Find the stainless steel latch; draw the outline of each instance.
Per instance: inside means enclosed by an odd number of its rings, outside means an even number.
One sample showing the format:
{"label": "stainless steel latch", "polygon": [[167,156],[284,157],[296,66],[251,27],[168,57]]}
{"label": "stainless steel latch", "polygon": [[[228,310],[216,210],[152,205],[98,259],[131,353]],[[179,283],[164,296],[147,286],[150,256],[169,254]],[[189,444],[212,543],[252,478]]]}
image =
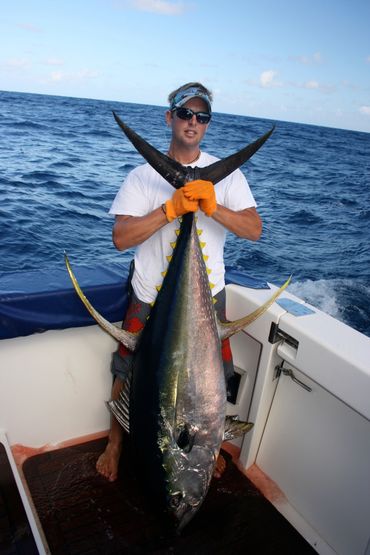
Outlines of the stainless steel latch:
{"label": "stainless steel latch", "polygon": [[298,340],[297,340],[279,328],[278,324],[272,322],[268,339],[270,343],[274,344],[278,342],[279,341],[283,341],[296,349],[298,349],[299,344]]}
{"label": "stainless steel latch", "polygon": [[291,377],[292,380],[307,391],[310,392],[312,391],[312,388],[297,378],[294,373],[293,370],[283,367],[283,365],[276,365],[275,370],[274,379],[278,379],[282,373],[287,376]]}

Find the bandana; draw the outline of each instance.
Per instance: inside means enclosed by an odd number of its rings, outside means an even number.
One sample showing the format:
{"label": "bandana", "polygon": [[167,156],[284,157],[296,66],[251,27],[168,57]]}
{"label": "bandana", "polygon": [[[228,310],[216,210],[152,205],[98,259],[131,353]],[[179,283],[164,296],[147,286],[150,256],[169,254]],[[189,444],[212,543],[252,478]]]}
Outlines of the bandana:
{"label": "bandana", "polygon": [[173,99],[170,106],[170,109],[179,108],[183,106],[187,101],[193,98],[199,98],[203,100],[206,104],[210,114],[212,112],[211,107],[211,101],[208,95],[202,90],[198,87],[190,87],[186,89],[179,92]]}

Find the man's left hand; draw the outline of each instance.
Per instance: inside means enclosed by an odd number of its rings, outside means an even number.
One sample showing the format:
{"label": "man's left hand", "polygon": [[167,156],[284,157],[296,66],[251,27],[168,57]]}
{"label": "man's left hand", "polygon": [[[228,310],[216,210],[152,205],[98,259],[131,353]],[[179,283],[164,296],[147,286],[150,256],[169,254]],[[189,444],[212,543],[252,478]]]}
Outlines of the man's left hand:
{"label": "man's left hand", "polygon": [[212,182],[203,180],[197,180],[186,183],[183,188],[185,196],[190,200],[199,200],[199,205],[201,209],[207,216],[211,216],[215,211],[217,207],[215,192],[214,186]]}

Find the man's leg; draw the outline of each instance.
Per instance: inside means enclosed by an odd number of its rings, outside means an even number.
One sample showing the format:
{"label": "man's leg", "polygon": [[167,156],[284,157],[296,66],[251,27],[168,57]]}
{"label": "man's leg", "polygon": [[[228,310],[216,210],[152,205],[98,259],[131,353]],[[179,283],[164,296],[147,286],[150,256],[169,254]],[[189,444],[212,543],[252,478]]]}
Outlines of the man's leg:
{"label": "man's leg", "polygon": [[[117,478],[118,470],[118,466],[122,448],[123,429],[114,416],[111,414],[111,426],[109,434],[108,441],[105,451],[99,457],[96,464],[96,468],[99,473],[110,481],[115,481]],[[123,382],[120,378],[116,377],[113,384],[111,396],[112,400],[117,400],[121,391],[123,386]]]}
{"label": "man's leg", "polygon": [[[112,413],[111,418],[111,426],[105,451],[101,454],[97,461],[96,466],[97,471],[111,482],[117,479],[119,461],[122,448],[122,442],[124,430],[116,419]],[[134,355],[124,345],[120,344],[118,351],[113,354],[111,370],[114,378],[111,395],[111,400],[117,400],[126,380],[130,378]],[[123,329],[133,332],[138,332],[144,327],[151,308],[149,304],[142,303],[132,291],[128,309],[122,325]]]}

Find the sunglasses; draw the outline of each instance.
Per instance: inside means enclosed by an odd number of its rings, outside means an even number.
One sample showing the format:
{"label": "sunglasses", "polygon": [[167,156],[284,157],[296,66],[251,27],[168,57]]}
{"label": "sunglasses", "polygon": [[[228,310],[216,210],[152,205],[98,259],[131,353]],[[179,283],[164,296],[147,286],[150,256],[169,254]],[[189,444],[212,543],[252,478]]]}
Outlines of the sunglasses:
{"label": "sunglasses", "polygon": [[196,119],[198,123],[203,124],[207,124],[210,122],[211,118],[211,114],[207,112],[195,112],[189,108],[179,107],[181,108],[173,108],[175,109],[171,110],[176,112],[177,117],[183,120],[191,120],[194,115],[196,116]]}

